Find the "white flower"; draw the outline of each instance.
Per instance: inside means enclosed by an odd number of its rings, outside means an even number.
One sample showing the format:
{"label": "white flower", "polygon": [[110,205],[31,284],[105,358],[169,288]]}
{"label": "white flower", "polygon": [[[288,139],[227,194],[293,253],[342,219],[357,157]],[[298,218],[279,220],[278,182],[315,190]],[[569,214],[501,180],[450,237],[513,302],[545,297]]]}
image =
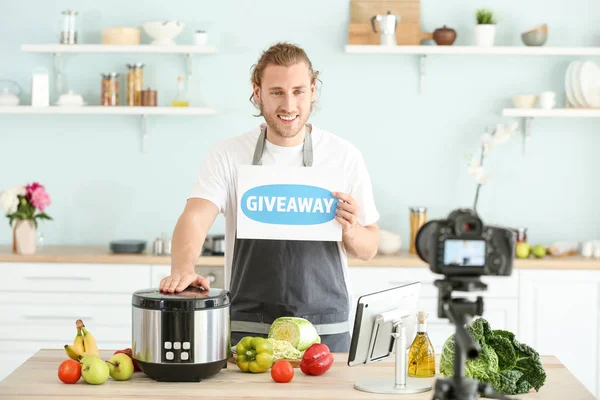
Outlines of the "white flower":
{"label": "white flower", "polygon": [[26,190],[24,186],[15,186],[0,193],[0,207],[5,214],[11,214],[16,212],[19,204],[18,195],[26,195]]}
{"label": "white flower", "polygon": [[493,147],[494,142],[494,138],[488,133],[486,133],[481,136],[481,145],[482,143],[484,153],[486,153],[490,151]]}

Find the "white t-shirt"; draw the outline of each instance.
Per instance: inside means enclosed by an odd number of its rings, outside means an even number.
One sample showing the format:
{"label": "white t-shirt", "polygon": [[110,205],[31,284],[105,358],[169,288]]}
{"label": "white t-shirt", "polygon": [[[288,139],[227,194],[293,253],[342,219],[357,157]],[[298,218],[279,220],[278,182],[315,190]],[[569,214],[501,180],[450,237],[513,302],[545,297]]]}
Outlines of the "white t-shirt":
{"label": "white t-shirt", "polygon": [[[251,165],[255,149],[261,130],[260,125],[248,133],[218,142],[209,152],[201,166],[197,181],[188,198],[202,198],[213,202],[225,216],[225,289],[229,290],[237,223],[237,173],[240,165]],[[326,166],[344,169],[348,175],[346,193],[352,195],[359,207],[358,223],[364,226],[376,223],[380,217],[374,201],[370,177],[361,154],[357,148],[349,142],[333,134],[312,125],[313,155],[313,166]],[[268,165],[303,166],[303,144],[290,147],[277,146],[266,140],[261,164]],[[342,242],[337,242],[346,285],[350,300],[352,296],[352,290],[348,276],[348,266],[346,252]]]}

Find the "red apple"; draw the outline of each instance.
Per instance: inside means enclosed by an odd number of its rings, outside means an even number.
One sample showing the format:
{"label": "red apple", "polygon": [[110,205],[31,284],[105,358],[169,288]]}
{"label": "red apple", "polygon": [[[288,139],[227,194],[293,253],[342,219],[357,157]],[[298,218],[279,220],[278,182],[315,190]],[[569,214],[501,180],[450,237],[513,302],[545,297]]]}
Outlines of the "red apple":
{"label": "red apple", "polygon": [[130,348],[124,348],[126,349],[118,350],[112,355],[115,355],[121,353],[127,354],[132,360],[133,362],[134,367],[134,371],[138,372],[141,371],[141,370],[137,362],[136,361],[133,357],[132,349]]}

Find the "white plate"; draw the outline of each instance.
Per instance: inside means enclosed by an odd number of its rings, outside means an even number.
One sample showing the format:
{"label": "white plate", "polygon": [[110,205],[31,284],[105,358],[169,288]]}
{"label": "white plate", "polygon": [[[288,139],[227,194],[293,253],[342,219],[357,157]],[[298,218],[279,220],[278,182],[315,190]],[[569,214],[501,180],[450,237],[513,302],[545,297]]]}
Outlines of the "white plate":
{"label": "white plate", "polygon": [[580,78],[581,69],[584,63],[580,61],[575,61],[574,67],[571,72],[571,84],[572,92],[574,96],[576,103],[578,107],[591,107],[585,101],[581,87]]}
{"label": "white plate", "polygon": [[571,77],[572,71],[575,65],[575,61],[569,64],[565,74],[565,90],[567,98],[568,101],[571,106],[576,107],[577,107],[571,83]]}
{"label": "white plate", "polygon": [[591,61],[587,61],[583,63],[580,73],[580,82],[583,98],[589,107],[600,107],[600,69],[597,64]]}

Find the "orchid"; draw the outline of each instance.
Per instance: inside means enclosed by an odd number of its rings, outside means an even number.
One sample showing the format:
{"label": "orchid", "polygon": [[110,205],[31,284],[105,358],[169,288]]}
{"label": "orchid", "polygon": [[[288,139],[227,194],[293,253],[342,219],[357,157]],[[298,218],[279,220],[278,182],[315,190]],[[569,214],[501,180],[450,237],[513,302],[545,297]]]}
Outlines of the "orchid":
{"label": "orchid", "polygon": [[0,193],[0,207],[9,219],[9,223],[12,227],[13,220],[32,220],[37,228],[37,219],[53,220],[44,211],[51,203],[50,197],[44,186],[35,181],[33,184],[22,186],[16,186],[5,190]]}
{"label": "orchid", "polygon": [[477,185],[474,206],[474,210],[476,210],[477,203],[481,186],[491,181],[490,177],[483,167],[483,162],[486,154],[487,154],[492,150],[505,143],[514,135],[518,132],[518,124],[514,122],[508,125],[497,124],[494,130],[491,134],[486,131],[480,138],[480,144],[481,152],[478,159],[473,157],[470,158],[468,165],[468,173],[475,178]]}

